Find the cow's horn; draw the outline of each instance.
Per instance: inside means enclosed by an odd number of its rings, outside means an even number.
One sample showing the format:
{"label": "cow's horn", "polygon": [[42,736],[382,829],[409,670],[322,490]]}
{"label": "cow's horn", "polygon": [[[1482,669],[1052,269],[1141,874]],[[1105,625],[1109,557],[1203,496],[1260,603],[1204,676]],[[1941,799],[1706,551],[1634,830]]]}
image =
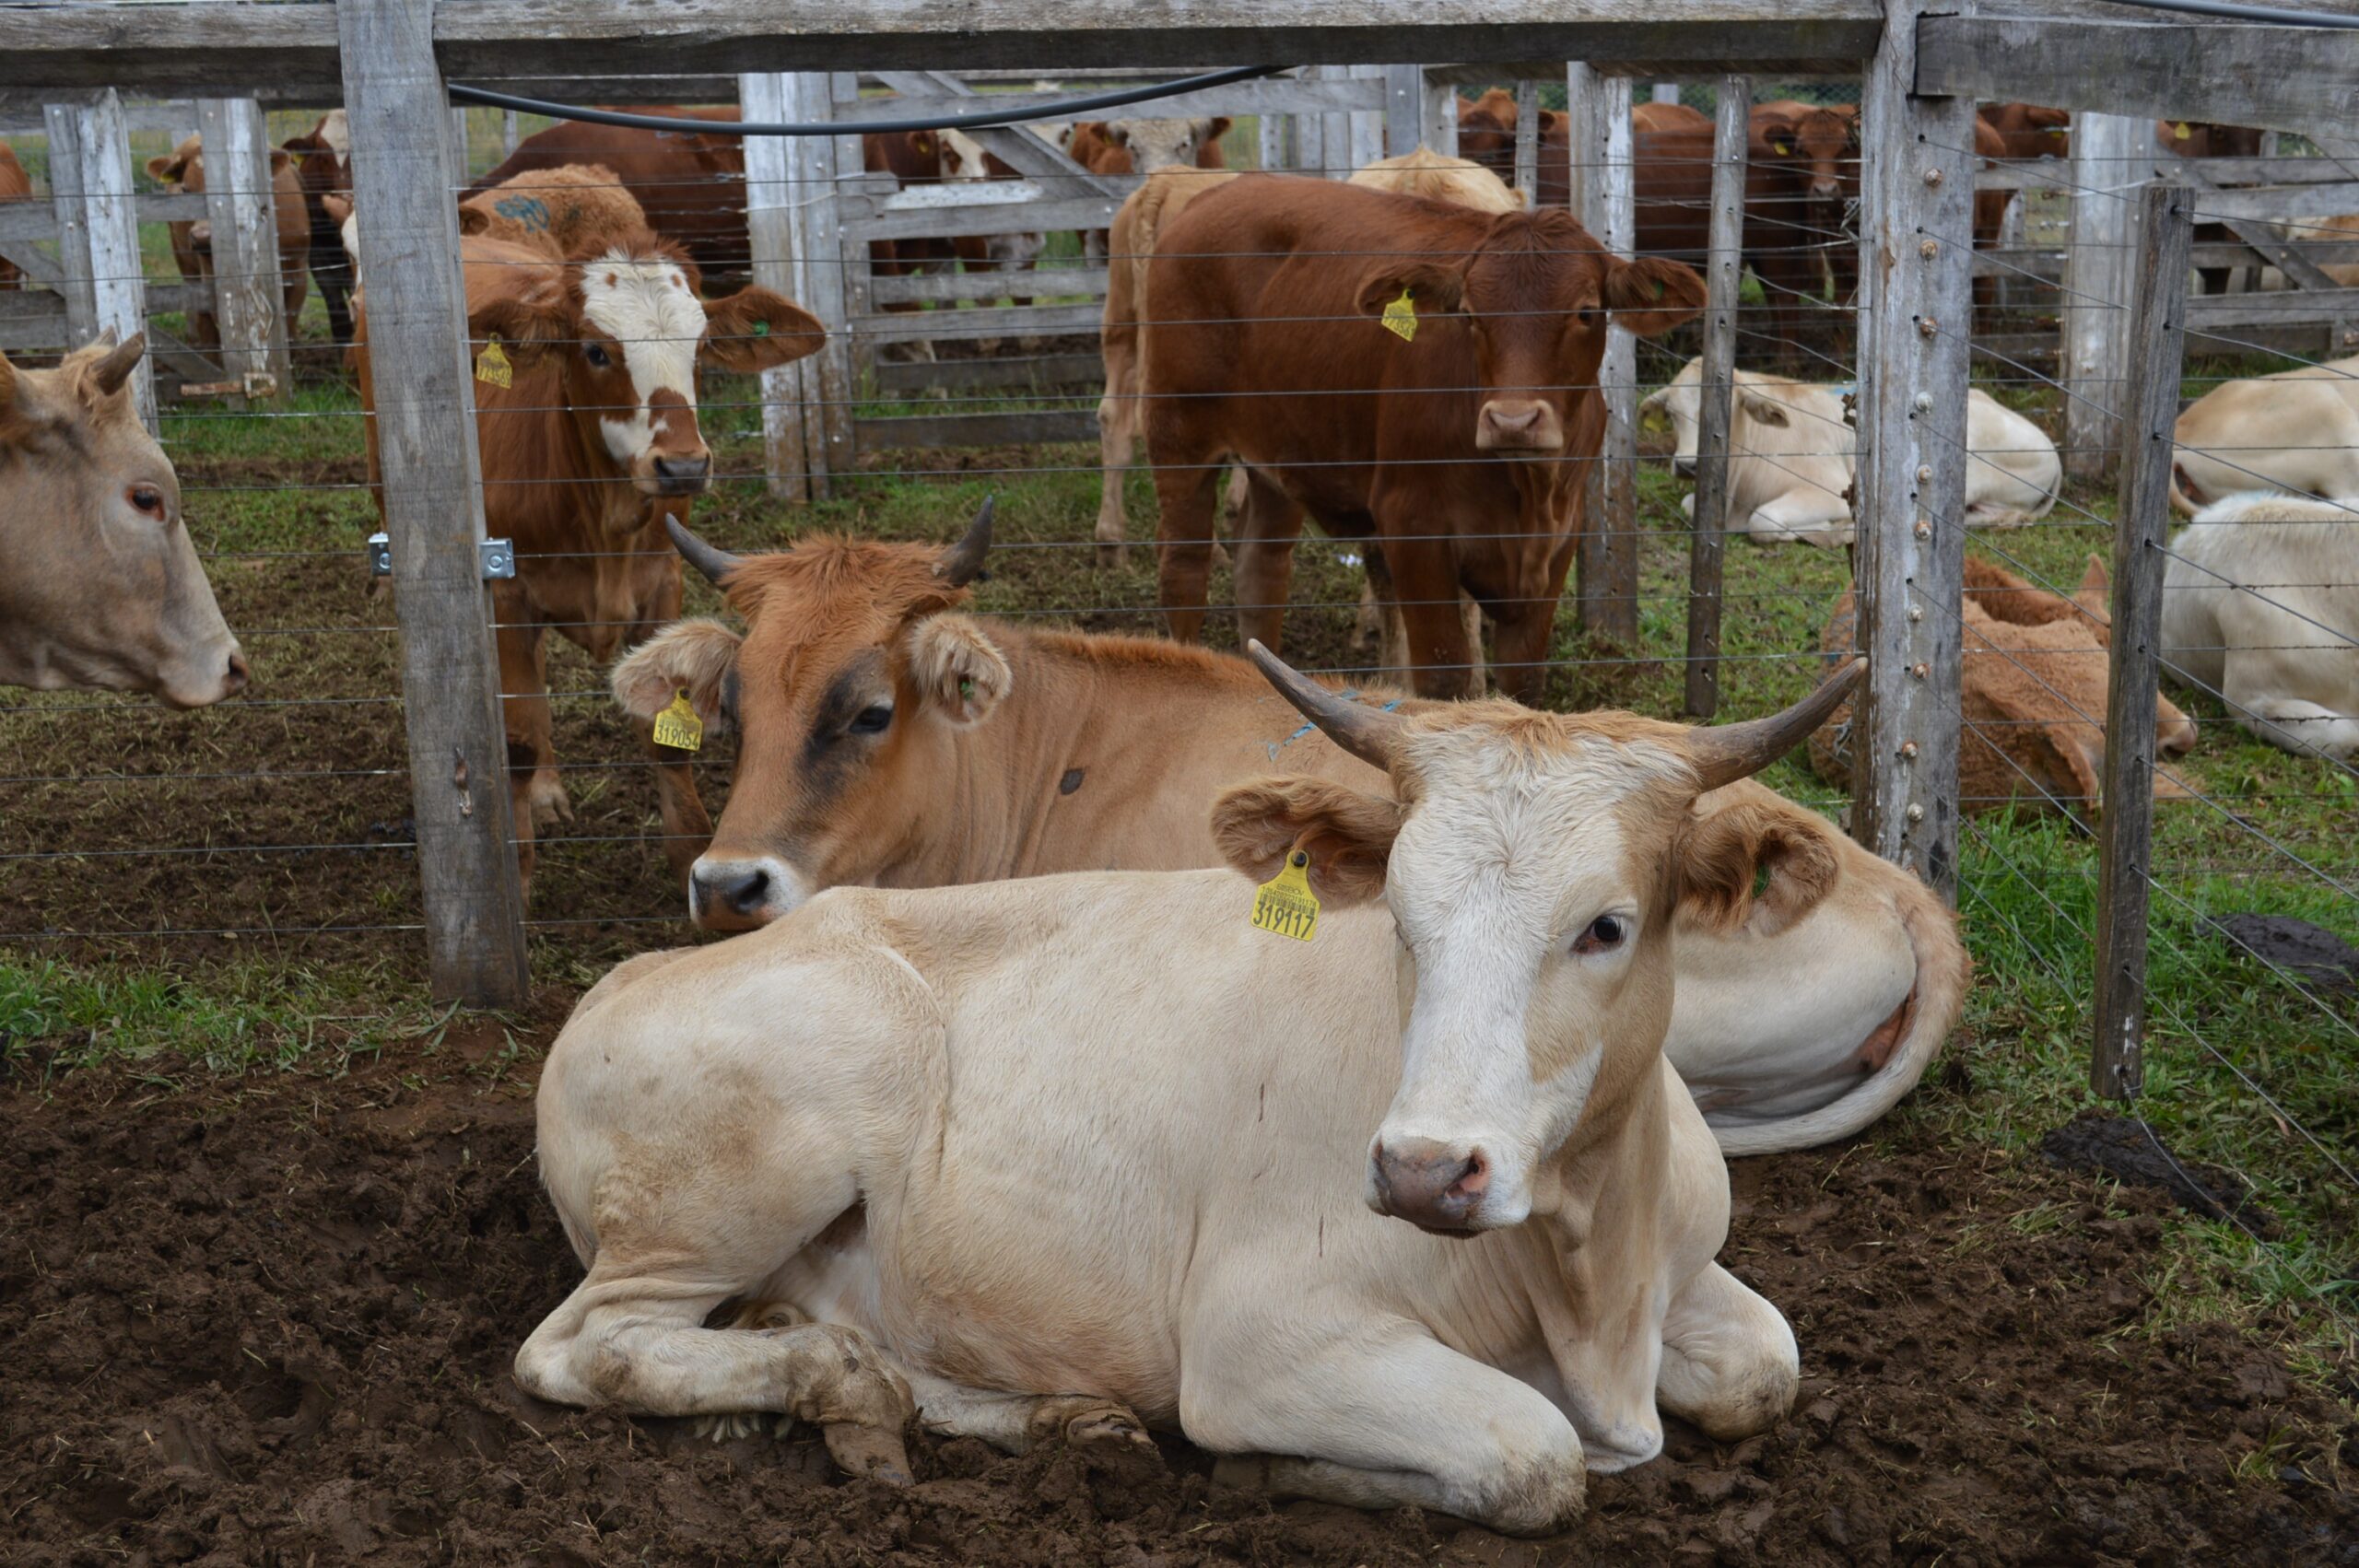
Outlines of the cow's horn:
{"label": "cow's horn", "polygon": [[96,364],[91,372],[93,382],[103,395],[111,396],[122,388],[145,351],[145,333],[135,333],[127,341],[115,345]]}
{"label": "cow's horn", "polygon": [[1705,791],[1755,774],[1790,751],[1821,725],[1850,694],[1869,667],[1866,657],[1856,657],[1805,698],[1780,712],[1759,719],[1691,731],[1689,744]]}
{"label": "cow's horn", "polygon": [[1394,713],[1345,699],[1299,674],[1256,640],[1249,640],[1248,653],[1263,674],[1288,702],[1346,752],[1380,769],[1391,770],[1394,737],[1402,720]]}
{"label": "cow's horn", "polygon": [[991,544],[995,501],[994,497],[988,497],[962,538],[945,552],[933,568],[934,574],[954,587],[963,587],[979,578]]}
{"label": "cow's horn", "polygon": [[666,514],[666,526],[675,548],[684,559],[716,587],[743,562],[741,557],[704,541],[675,516]]}

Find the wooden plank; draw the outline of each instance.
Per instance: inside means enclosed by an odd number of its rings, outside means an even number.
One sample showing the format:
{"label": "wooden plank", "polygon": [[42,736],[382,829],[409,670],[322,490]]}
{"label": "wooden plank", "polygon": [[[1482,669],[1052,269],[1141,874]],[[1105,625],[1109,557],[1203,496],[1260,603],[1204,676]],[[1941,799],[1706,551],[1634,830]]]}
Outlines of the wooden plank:
{"label": "wooden plank", "polygon": [[1022,390],[1102,385],[1104,375],[1102,357],[1096,352],[880,364],[875,369],[875,383],[881,392],[924,392],[935,389],[1009,388]]}
{"label": "wooden plank", "polygon": [[2340,183],[2223,190],[2205,193],[2198,198],[2198,221],[2237,219],[2284,220],[2320,217],[2359,211],[2359,181]]}
{"label": "wooden plank", "polygon": [[1102,306],[1093,303],[1052,306],[1001,307],[978,310],[940,310],[854,318],[854,330],[864,339],[876,344],[939,340],[1098,333],[1102,322]]}
{"label": "wooden plank", "polygon": [[2066,253],[2062,289],[2064,450],[2061,455],[2067,472],[2086,478],[2107,471],[2118,445],[2115,417],[2123,375],[2123,319],[2130,290],[2128,205],[2117,193],[2138,177],[2154,136],[2151,121],[2127,116],[2092,113],[2077,116],[2072,129],[2071,178],[2081,193],[2072,203],[2071,241]]}
{"label": "wooden plank", "polygon": [[0,240],[0,255],[18,266],[30,284],[54,291],[63,284],[64,274],[53,248],[42,248],[30,240]]}
{"label": "wooden plank", "polygon": [[1538,205],[1538,159],[1541,102],[1538,80],[1524,78],[1516,82],[1517,116],[1512,183],[1532,207]]}
{"label": "wooden plank", "polygon": [[1274,170],[1292,167],[1294,160],[1289,145],[1293,123],[1292,113],[1265,111],[1257,112],[1256,132],[1257,167],[1264,170]]}
{"label": "wooden plank", "polygon": [[1435,79],[1420,67],[1425,144],[1436,152],[1451,157],[1458,156],[1457,97],[1453,86]]}
{"label": "wooden plank", "polygon": [[[61,273],[73,286],[66,290],[70,337],[76,347],[110,332],[121,342],[146,330],[147,303],[128,140],[120,97],[111,90],[98,93],[88,103],[59,111],[73,126],[63,138],[53,123],[51,141],[53,189],[59,192]],[[135,406],[151,432],[157,428],[153,363],[143,356],[131,379]],[[64,179],[58,176],[58,158],[64,150],[75,168]],[[70,186],[78,195],[69,215],[65,193]]]}
{"label": "wooden plank", "polygon": [[2099,841],[2091,1088],[2099,1095],[2128,1101],[2142,1090],[2155,730],[2150,716],[2160,673],[2160,628],[2175,430],[2184,345],[2181,310],[2196,200],[2186,187],[2156,184],[2141,191],[2133,231],[2139,262],[2129,337],[2139,375],[2128,390],[2123,414],[2119,489],[2113,544],[2110,649]]}
{"label": "wooden plank", "polygon": [[[1355,112],[1348,116],[1347,165],[1337,171],[1343,178],[1385,157],[1385,115],[1381,111]],[[1360,63],[1350,67],[1353,76],[1382,85],[1384,81],[1385,66]]]}
{"label": "wooden plank", "polygon": [[1919,22],[1917,91],[2000,101],[2023,100],[2082,111],[2136,116],[2198,120],[2302,133],[2313,127],[2359,123],[2359,30],[2242,23],[2231,28],[2197,24],[1927,16]]}
{"label": "wooden plank", "polygon": [[[250,390],[248,395],[279,402],[291,388],[292,380],[268,142],[261,108],[252,99],[198,99],[196,109],[205,151],[205,192],[211,230],[213,307],[226,378]],[[239,397],[232,405],[243,408],[247,398]]]}
{"label": "wooden plank", "polygon": [[[88,342],[97,334],[97,310],[87,216],[83,200],[80,117],[75,105],[51,105],[45,111],[53,219],[49,231],[56,239],[60,259],[55,287],[64,300],[68,324],[67,345]],[[27,216],[24,204],[0,216],[0,220]]]}
{"label": "wooden plank", "polygon": [[1013,296],[1061,301],[1076,298],[1101,298],[1109,289],[1108,273],[1100,267],[1060,264],[1024,272],[961,273],[877,277],[871,284],[872,298],[879,304],[915,301],[994,301]]}
{"label": "wooden plank", "polygon": [[1693,508],[1684,682],[1685,712],[1691,717],[1708,720],[1718,711],[1724,549],[1728,521],[1727,458],[1731,427],[1751,90],[1751,79],[1740,75],[1721,77],[1718,89],[1706,276],[1708,302],[1703,330],[1696,483]]}
{"label": "wooden plank", "polygon": [[[794,236],[792,151],[785,137],[745,137],[743,142],[752,282],[802,302],[809,291]],[[806,447],[804,414],[816,379],[807,359],[765,370],[759,377],[767,491],[774,497],[800,501],[812,498],[811,458]],[[764,73],[741,76],[736,92],[743,113],[752,120],[784,120],[789,98],[785,77],[780,74]]]}
{"label": "wooden plank", "polygon": [[[2348,164],[2333,157],[2272,157],[2269,158],[2209,158],[2197,160],[2210,183],[2224,187],[2260,187],[2292,184],[2350,184],[2352,171]],[[2000,161],[1993,167],[1977,170],[1976,189],[2035,189],[2068,192],[2066,162],[2054,158],[2031,160]],[[2155,146],[2157,157],[2165,156]]]}
{"label": "wooden plank", "polygon": [[[1044,181],[1047,189],[1070,197],[1097,193],[1119,203],[1127,193],[1071,159],[1063,151],[1028,128],[976,128],[966,133],[989,152],[997,155],[1018,172]],[[981,97],[954,76],[939,71],[885,71],[878,74],[898,95],[904,116],[926,113],[940,99],[978,99]],[[952,112],[966,112],[985,105],[976,102],[958,106]]]}
{"label": "wooden plank", "polygon": [[[832,475],[851,473],[855,456],[851,398],[855,384],[847,275],[856,257],[864,268],[865,249],[845,233],[846,219],[836,179],[848,141],[857,169],[858,139],[853,138],[793,137],[791,153],[804,262],[801,280],[808,294],[799,301],[827,327],[828,345],[804,361],[805,455],[815,500],[832,495]],[[784,104],[792,122],[817,122],[833,118],[833,86],[827,74],[806,71],[788,75]]]}
{"label": "wooden plank", "polygon": [[1008,181],[957,186],[917,187],[878,203],[872,198],[836,198],[851,237],[862,240],[1079,229],[1109,228],[1121,201],[1111,197],[1050,197],[1031,181]]}
{"label": "wooden plank", "polygon": [[1088,410],[960,414],[860,419],[856,424],[858,450],[863,456],[893,450],[1036,444],[1053,442],[1097,442],[1099,434],[1094,407]]}
{"label": "wooden plank", "polygon": [[221,90],[231,84],[269,82],[277,89],[333,93],[339,88],[335,6],[330,3],[276,4],[225,0],[206,5],[106,6],[59,4],[13,6],[0,12],[0,87],[37,89],[123,89],[164,96]]}
{"label": "wooden plank", "polygon": [[478,558],[486,530],[461,275],[451,128],[423,6],[344,0],[337,6],[352,141],[351,167],[357,206],[368,215],[359,235],[387,532],[391,536],[402,651],[405,711],[432,992],[475,1006],[520,1007],[530,990],[490,600]]}
{"label": "wooden plank", "polygon": [[2186,319],[2190,328],[2217,328],[2245,324],[2255,325],[2282,324],[2293,322],[2332,322],[2359,317],[2359,288],[2336,288],[2324,290],[2294,290],[2219,296],[2192,297],[2188,300]]}
{"label": "wooden plank", "polygon": [[[1385,90],[1381,82],[1349,78],[1307,79],[1274,77],[1234,83],[1220,88],[1199,89],[1141,104],[1133,109],[1100,111],[1101,119],[1125,116],[1187,117],[1206,114],[1273,114],[1383,109]],[[849,125],[907,119],[928,111],[894,98],[867,98],[836,104],[837,116]],[[1015,114],[1109,88],[1095,86],[990,94],[988,107]],[[879,73],[880,79],[888,80],[892,73]]]}
{"label": "wooden plank", "polygon": [[[2278,237],[2272,228],[2256,219],[2228,218],[2224,225],[2256,252],[2279,267],[2293,287],[2300,289],[2332,290],[2340,286],[2307,257]],[[2193,161],[2158,151],[2154,159],[2157,166],[2171,181],[2205,193],[2205,200],[2219,193],[2219,183]]]}
{"label": "wooden plank", "polygon": [[[1584,626],[1600,638],[1626,648],[1637,644],[1636,465],[1636,338],[1619,326],[1609,326],[1598,376],[1606,415],[1601,456],[1588,475],[1583,523],[1577,550],[1577,595]],[[1573,168],[1577,214],[1585,228],[1610,251],[1627,255],[1635,241],[1635,208],[1632,179],[1629,78],[1606,76],[1578,63],[1567,67],[1568,111],[1574,126],[1574,147],[1589,149]]]}
{"label": "wooden plank", "polygon": [[1912,95],[1914,22],[1925,0],[1893,0],[1893,25],[1869,70],[1862,93],[1861,328],[1857,370],[1858,464],[1855,481],[1857,646],[1872,661],[1854,708],[1852,836],[1880,855],[1907,867],[1947,899],[1955,900],[1969,331],[1972,100]]}

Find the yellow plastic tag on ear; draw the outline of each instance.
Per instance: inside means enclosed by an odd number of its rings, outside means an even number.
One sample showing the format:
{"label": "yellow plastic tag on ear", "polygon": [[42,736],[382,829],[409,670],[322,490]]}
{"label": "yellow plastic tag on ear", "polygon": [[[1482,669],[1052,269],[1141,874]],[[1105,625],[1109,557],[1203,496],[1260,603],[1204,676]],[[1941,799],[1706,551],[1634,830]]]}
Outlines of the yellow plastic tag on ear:
{"label": "yellow plastic tag on ear", "polygon": [[656,743],[692,752],[700,750],[704,725],[689,702],[686,688],[680,688],[672,702],[654,718],[651,736]]}
{"label": "yellow plastic tag on ear", "polygon": [[1307,942],[1314,938],[1320,904],[1309,883],[1307,874],[1309,857],[1303,851],[1294,850],[1277,876],[1258,887],[1250,922],[1254,928]]}
{"label": "yellow plastic tag on ear", "polygon": [[2189,139],[2191,135],[2190,124],[2183,122],[2177,123],[2175,128],[2175,135],[2177,139]]}
{"label": "yellow plastic tag on ear", "polygon": [[513,367],[501,347],[499,338],[494,333],[476,358],[475,377],[478,380],[505,389],[512,385]]}
{"label": "yellow plastic tag on ear", "polygon": [[1397,299],[1384,305],[1380,319],[1382,326],[1405,341],[1414,341],[1417,327],[1417,320],[1411,291],[1406,287]]}

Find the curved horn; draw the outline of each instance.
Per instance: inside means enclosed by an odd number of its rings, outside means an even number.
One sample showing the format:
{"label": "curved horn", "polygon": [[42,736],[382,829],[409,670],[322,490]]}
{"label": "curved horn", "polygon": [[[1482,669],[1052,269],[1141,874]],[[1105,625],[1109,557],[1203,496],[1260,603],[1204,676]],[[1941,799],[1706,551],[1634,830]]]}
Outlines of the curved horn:
{"label": "curved horn", "polygon": [[934,575],[953,587],[964,587],[980,576],[984,560],[991,544],[995,499],[993,496],[987,497],[964,536],[944,553],[933,568]]}
{"label": "curved horn", "polygon": [[1724,725],[1689,731],[1691,754],[1706,792],[1759,771],[1786,754],[1820,726],[1853,690],[1868,668],[1868,659],[1858,656],[1802,701],[1772,716]]}
{"label": "curved horn", "polygon": [[111,396],[121,390],[145,351],[145,333],[134,334],[128,341],[113,346],[94,367],[91,372],[93,382],[102,394]]}
{"label": "curved horn", "polygon": [[1263,674],[1288,702],[1346,752],[1379,769],[1390,771],[1394,738],[1402,721],[1399,715],[1347,700],[1299,674],[1256,640],[1249,640],[1247,652]]}
{"label": "curved horn", "polygon": [[742,557],[713,545],[700,538],[675,516],[666,513],[666,527],[676,550],[686,561],[715,586],[722,586],[724,579],[742,564]]}

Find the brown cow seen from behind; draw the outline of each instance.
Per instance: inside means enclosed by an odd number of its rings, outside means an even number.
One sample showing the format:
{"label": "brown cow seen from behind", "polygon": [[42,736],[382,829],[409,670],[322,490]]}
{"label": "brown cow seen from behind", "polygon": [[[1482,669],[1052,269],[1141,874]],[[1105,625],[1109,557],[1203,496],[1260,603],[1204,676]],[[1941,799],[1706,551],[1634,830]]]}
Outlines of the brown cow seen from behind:
{"label": "brown cow seen from behind", "polygon": [[[1701,280],[1674,262],[1614,258],[1565,212],[1485,214],[1412,197],[1316,180],[1253,174],[1200,195],[1163,232],[1149,268],[1142,348],[1148,448],[1156,470],[1161,601],[1172,636],[1192,642],[1203,625],[1219,465],[1233,455],[1250,467],[1236,554],[1240,631],[1273,647],[1281,635],[1294,541],[1307,514],[1331,533],[1380,543],[1407,626],[1420,695],[1457,695],[1473,659],[1458,591],[1478,602],[1496,626],[1494,659],[1511,695],[1540,692],[1555,613],[1579,529],[1585,464],[1599,454],[1604,414],[1595,387],[1608,315],[1638,334],[1658,334],[1693,317],[1705,302]],[[1406,306],[1416,319],[1408,342],[1379,323],[1386,308]]]}

